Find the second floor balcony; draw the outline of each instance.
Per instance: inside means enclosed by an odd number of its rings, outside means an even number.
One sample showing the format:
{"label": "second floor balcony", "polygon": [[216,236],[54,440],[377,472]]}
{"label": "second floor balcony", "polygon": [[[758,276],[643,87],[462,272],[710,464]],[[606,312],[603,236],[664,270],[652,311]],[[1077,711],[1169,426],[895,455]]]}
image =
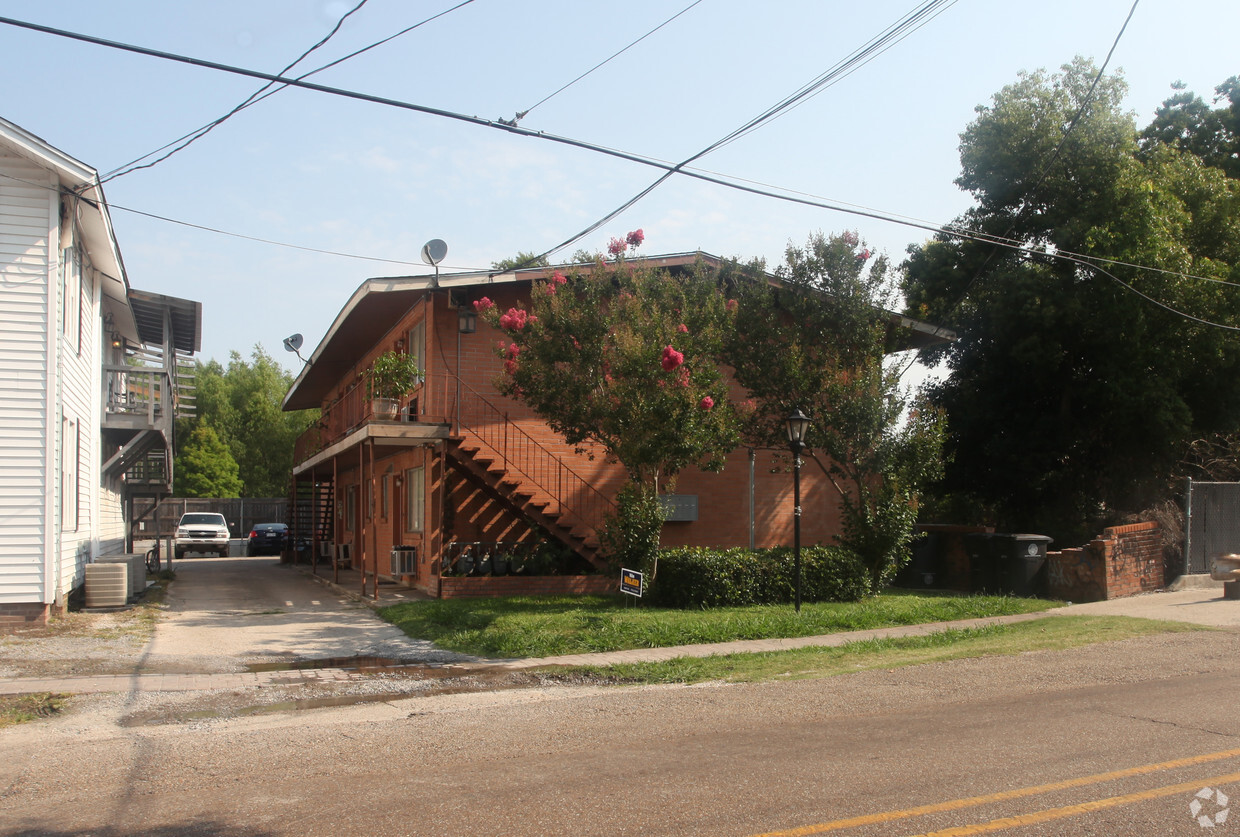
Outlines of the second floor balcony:
{"label": "second floor balcony", "polygon": [[170,375],[161,369],[106,364],[103,368],[103,429],[130,431],[171,428],[176,411],[175,390]]}

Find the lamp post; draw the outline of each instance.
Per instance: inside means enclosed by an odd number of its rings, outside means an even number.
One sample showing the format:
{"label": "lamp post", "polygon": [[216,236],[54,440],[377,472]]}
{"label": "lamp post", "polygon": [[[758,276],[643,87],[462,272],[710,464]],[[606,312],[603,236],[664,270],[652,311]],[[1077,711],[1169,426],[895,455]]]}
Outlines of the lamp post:
{"label": "lamp post", "polygon": [[786,420],[786,427],[789,446],[794,458],[794,555],[795,577],[795,611],[799,614],[801,603],[802,575],[800,548],[801,528],[800,470],[802,462],[800,455],[805,446],[804,441],[811,421],[798,407]]}

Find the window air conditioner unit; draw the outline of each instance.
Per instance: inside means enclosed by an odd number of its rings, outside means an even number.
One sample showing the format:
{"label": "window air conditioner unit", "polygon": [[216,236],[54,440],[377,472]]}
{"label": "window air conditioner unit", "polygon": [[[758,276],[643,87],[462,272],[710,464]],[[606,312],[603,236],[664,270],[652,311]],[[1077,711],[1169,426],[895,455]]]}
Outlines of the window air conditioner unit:
{"label": "window air conditioner unit", "polygon": [[416,575],[416,560],[417,552],[415,546],[399,546],[391,549],[391,576]]}

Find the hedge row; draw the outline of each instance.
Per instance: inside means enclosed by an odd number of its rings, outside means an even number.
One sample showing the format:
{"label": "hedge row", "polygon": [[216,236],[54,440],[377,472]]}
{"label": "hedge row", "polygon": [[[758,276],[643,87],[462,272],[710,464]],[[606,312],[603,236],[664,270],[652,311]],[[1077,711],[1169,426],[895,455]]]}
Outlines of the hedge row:
{"label": "hedge row", "polygon": [[[656,579],[648,586],[647,600],[656,605],[670,607],[740,606],[758,604],[779,604],[794,601],[795,571],[793,549],[786,547],[755,550],[744,548],[716,549],[697,547],[660,549]],[[802,601],[855,601],[866,595],[868,588],[866,569],[853,552],[834,546],[802,547]]]}

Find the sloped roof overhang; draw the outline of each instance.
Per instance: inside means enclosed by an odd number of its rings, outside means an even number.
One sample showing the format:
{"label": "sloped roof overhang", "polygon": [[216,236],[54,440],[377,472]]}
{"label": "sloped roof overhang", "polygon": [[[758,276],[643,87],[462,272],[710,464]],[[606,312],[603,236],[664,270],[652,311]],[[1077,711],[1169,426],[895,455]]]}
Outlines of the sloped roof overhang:
{"label": "sloped roof overhang", "polygon": [[[378,337],[390,331],[410,309],[429,293],[481,288],[504,284],[526,283],[549,276],[555,269],[567,269],[574,264],[506,272],[482,271],[447,274],[437,277],[433,274],[368,279],[354,291],[297,377],[281,405],[284,411],[318,408],[329,389],[340,381],[366,352],[373,347]],[[953,332],[889,312],[892,332],[889,351],[926,347],[956,340]],[[700,251],[644,258],[642,263],[661,268],[686,268],[699,259],[717,265],[723,260]]]}

